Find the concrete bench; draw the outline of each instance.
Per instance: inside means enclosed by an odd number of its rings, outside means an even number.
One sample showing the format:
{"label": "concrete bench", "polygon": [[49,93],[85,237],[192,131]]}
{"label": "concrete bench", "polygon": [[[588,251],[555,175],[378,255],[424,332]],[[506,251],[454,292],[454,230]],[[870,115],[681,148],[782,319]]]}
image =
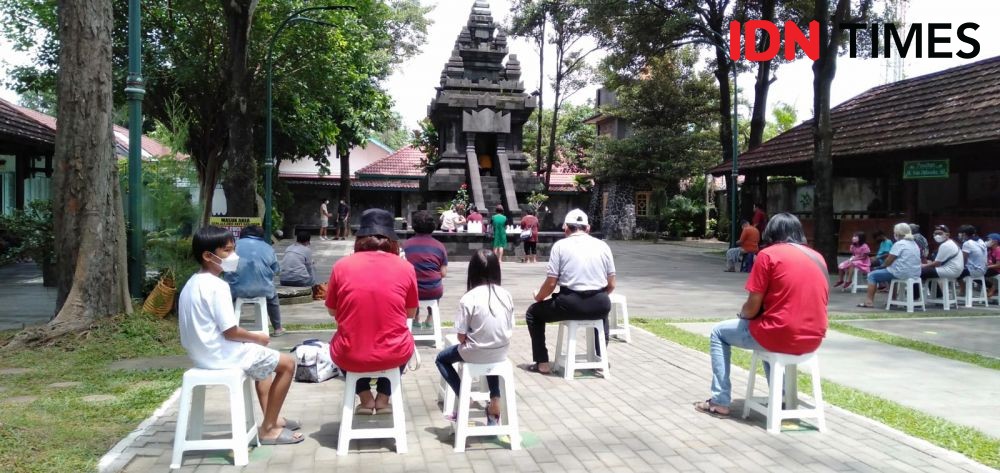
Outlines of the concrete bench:
{"label": "concrete bench", "polygon": [[307,303],[312,302],[312,289],[309,287],[276,286],[276,290],[279,300],[279,305],[289,305]]}

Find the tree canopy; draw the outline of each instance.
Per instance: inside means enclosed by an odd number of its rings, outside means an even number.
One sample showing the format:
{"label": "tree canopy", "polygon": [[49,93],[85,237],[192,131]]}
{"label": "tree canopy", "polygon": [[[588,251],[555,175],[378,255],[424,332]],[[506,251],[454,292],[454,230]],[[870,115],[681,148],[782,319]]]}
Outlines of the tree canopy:
{"label": "tree canopy", "polygon": [[[326,148],[333,143],[349,149],[391,123],[391,100],[381,83],[399,63],[418,52],[426,36],[428,8],[420,6],[419,0],[359,0],[352,2],[355,11],[313,11],[309,17],[329,25],[302,22],[286,30],[274,44],[274,156],[278,159],[312,158],[327,167]],[[143,74],[147,91],[144,102],[145,128],[148,132],[156,121],[168,122],[167,101],[178,95],[189,117],[187,150],[197,164],[205,201],[223,171],[223,153],[228,141],[225,109],[231,65],[226,61],[232,34],[227,28],[224,3],[189,0],[151,0],[143,2]],[[0,16],[4,21],[0,32],[22,50],[33,52],[33,65],[13,69],[9,79],[17,92],[43,98],[54,89],[58,41],[53,0],[0,0]],[[244,104],[253,130],[251,151],[257,156],[262,156],[266,45],[274,30],[292,11],[312,5],[304,0],[287,1],[265,0],[255,4],[250,23],[246,28],[249,91]],[[123,104],[127,57],[127,0],[114,0],[114,89],[115,105]],[[261,159],[248,159],[251,166]]]}
{"label": "tree canopy", "polygon": [[634,183],[654,184],[675,183],[681,179],[704,172],[707,167],[717,162],[718,146],[715,136],[718,121],[717,110],[718,92],[711,75],[697,70],[697,54],[691,48],[679,51],[670,51],[649,60],[641,75],[618,74],[610,70],[605,70],[605,84],[616,92],[619,104],[601,109],[602,113],[616,117],[629,125],[632,134],[620,139],[599,137],[589,167],[596,176],[611,179],[626,179]]}

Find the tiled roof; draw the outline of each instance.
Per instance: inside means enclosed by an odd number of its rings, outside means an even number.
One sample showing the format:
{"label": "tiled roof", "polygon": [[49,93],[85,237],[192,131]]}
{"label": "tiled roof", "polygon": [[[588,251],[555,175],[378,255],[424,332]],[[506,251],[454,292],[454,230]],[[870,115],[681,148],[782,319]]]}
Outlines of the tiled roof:
{"label": "tiled roof", "polygon": [[44,125],[23,112],[15,105],[0,99],[0,136],[4,136],[9,141],[29,141],[33,145],[37,146],[50,147],[54,145],[55,134],[54,129]]}
{"label": "tiled roof", "polygon": [[[1000,55],[970,64],[873,88],[831,109],[831,120],[834,131],[832,150],[834,159],[937,146],[947,146],[1000,140]],[[810,161],[813,156],[812,120],[808,120],[740,156],[740,169],[748,169]],[[731,160],[712,168],[711,173],[721,173],[731,168]]]}
{"label": "tiled roof", "polygon": [[[24,107],[6,102],[0,99],[0,106],[5,105],[15,109],[23,115],[34,121],[36,125],[45,128],[51,133],[53,143],[57,122],[56,117]],[[143,134],[141,141],[141,146],[143,150],[143,157],[146,158],[168,155],[172,153],[170,149],[157,141]],[[129,129],[114,124],[113,130],[116,143],[116,153],[121,156],[128,156],[128,140]]]}
{"label": "tiled roof", "polygon": [[375,162],[359,170],[354,174],[360,177],[373,176],[385,176],[413,178],[418,178],[423,177],[425,173],[421,165],[421,160],[425,158],[425,154],[411,146],[407,146],[398,150],[387,157]]}
{"label": "tiled roof", "polygon": [[[401,179],[352,179],[351,184],[352,189],[367,190],[419,190],[420,186],[419,180]],[[326,180],[318,179],[290,179],[285,182],[288,184],[298,184],[317,185],[331,187],[339,187],[339,180]]]}

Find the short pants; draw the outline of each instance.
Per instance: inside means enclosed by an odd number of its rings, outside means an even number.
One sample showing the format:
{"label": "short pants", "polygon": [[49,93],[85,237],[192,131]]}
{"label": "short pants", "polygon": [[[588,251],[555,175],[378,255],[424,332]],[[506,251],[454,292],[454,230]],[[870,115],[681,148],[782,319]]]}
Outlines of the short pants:
{"label": "short pants", "polygon": [[279,362],[280,356],[279,352],[273,349],[252,343],[245,343],[245,347],[246,351],[241,363],[241,367],[247,375],[257,381],[261,381],[267,379],[275,370]]}

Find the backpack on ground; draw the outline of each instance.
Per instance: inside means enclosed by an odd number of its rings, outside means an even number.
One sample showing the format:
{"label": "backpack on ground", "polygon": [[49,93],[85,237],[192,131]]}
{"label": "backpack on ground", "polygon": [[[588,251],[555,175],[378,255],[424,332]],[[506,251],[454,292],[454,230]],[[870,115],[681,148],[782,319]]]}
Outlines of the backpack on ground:
{"label": "backpack on ground", "polygon": [[331,359],[329,344],[316,339],[308,339],[297,345],[290,350],[296,361],[295,381],[302,382],[318,383],[337,376],[341,373]]}

